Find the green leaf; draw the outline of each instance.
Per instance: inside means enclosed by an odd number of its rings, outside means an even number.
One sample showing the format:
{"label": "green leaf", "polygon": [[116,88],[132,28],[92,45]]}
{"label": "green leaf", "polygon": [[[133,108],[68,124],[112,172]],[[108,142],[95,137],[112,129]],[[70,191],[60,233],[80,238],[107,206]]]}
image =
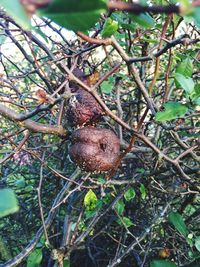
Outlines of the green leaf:
{"label": "green leaf", "polygon": [[125,29],[127,29],[133,32],[135,32],[136,28],[136,23],[130,22],[132,23],[128,22],[130,23],[127,22],[126,24],[127,18],[126,20],[126,15],[124,13],[117,11],[116,11],[112,13],[111,17],[116,21],[117,21],[119,26]]}
{"label": "green leaf", "polygon": [[122,220],[124,224],[127,228],[134,225],[132,221],[131,222],[130,218],[126,217],[123,217]]}
{"label": "green leaf", "polygon": [[101,14],[106,11],[106,2],[103,0],[95,0],[91,1],[85,0],[72,0],[74,1],[68,0],[54,0],[47,8],[38,10],[38,14],[41,16],[45,16],[57,23],[61,26],[65,27],[70,30],[77,31],[84,31],[90,29],[98,20]]}
{"label": "green leaf", "polygon": [[167,260],[154,260],[150,263],[150,267],[177,267],[177,266],[174,262]]}
{"label": "green leaf", "polygon": [[186,59],[181,62],[178,66],[176,70],[176,74],[177,73],[181,74],[186,77],[191,77],[193,72],[193,65],[192,61],[190,57],[187,57]]}
{"label": "green leaf", "polygon": [[95,193],[90,189],[85,196],[84,201],[84,205],[87,211],[91,211],[95,209],[96,207],[97,201],[97,197]]}
{"label": "green leaf", "polygon": [[117,219],[117,223],[121,226],[125,226],[127,228],[134,225],[132,221],[131,222],[130,218],[123,216],[125,217],[121,217]]}
{"label": "green leaf", "polygon": [[106,181],[107,180],[102,177],[99,177],[98,180],[99,183],[104,184]]}
{"label": "green leaf", "polygon": [[43,255],[42,254],[42,249],[38,249],[34,250],[28,257],[27,262],[27,267],[39,267],[42,260]]}
{"label": "green leaf", "polygon": [[1,7],[4,7],[8,15],[10,15],[20,26],[26,30],[32,29],[31,28],[31,24],[30,20],[25,11],[22,5],[21,5],[19,0],[2,0],[0,1]]}
{"label": "green leaf", "polygon": [[115,205],[115,209],[118,215],[122,215],[124,211],[125,207],[125,205],[123,201],[124,200],[119,200]]}
{"label": "green leaf", "polygon": [[169,221],[179,232],[181,234],[185,237],[187,237],[188,233],[188,231],[184,221],[181,215],[177,212],[170,212],[168,219]]}
{"label": "green leaf", "polygon": [[32,185],[27,185],[29,186],[26,186],[24,190],[26,191],[24,192],[28,192],[26,193],[33,191],[33,189],[34,189]]}
{"label": "green leaf", "polygon": [[15,194],[13,190],[9,189],[1,189],[0,192],[0,218],[16,212],[19,210],[18,202]]}
{"label": "green leaf", "polygon": [[192,101],[195,105],[199,105],[200,107],[200,84],[195,84],[194,90],[193,91],[190,96],[190,97]]}
{"label": "green leaf", "polygon": [[24,178],[20,179],[16,181],[15,180],[15,185],[17,188],[21,188],[25,187],[26,184]]}
{"label": "green leaf", "polygon": [[104,204],[109,204],[111,202],[112,198],[110,193],[108,193],[102,198],[104,199],[102,199]]}
{"label": "green leaf", "polygon": [[95,216],[96,215],[96,211],[94,209],[92,210],[86,210],[85,215],[86,219],[89,219]]}
{"label": "green leaf", "polygon": [[147,13],[143,13],[139,15],[129,15],[133,21],[140,25],[141,27],[148,28],[154,27],[155,23],[155,20]]}
{"label": "green leaf", "polygon": [[194,243],[192,238],[189,238],[189,234],[186,238],[186,241],[190,247],[193,247]]}
{"label": "green leaf", "polygon": [[159,41],[155,39],[149,38],[147,38],[143,37],[142,40],[143,41],[148,43],[157,44],[159,43]]}
{"label": "green leaf", "polygon": [[195,245],[196,249],[200,252],[200,236],[199,236],[195,238]]}
{"label": "green leaf", "polygon": [[68,259],[64,259],[63,263],[63,267],[70,267],[70,260]]}
{"label": "green leaf", "polygon": [[157,112],[155,116],[156,121],[161,122],[169,121],[177,118],[182,117],[187,113],[188,109],[186,106],[180,103],[176,102],[167,102],[169,103],[165,103],[164,106],[165,110],[160,112]]}
{"label": "green leaf", "polygon": [[101,91],[106,94],[110,94],[111,93],[113,88],[111,83],[108,81],[104,81],[101,85]]}
{"label": "green leaf", "polygon": [[123,23],[120,25],[123,29],[130,30],[131,32],[135,32],[136,28],[137,28],[136,25],[137,24],[131,23],[132,24]]}
{"label": "green leaf", "polygon": [[105,38],[112,36],[116,31],[117,33],[118,27],[118,22],[114,20],[113,20],[110,18],[109,18],[105,21],[101,35],[104,39]]}
{"label": "green leaf", "polygon": [[193,11],[193,16],[192,14],[195,23],[197,27],[199,27],[200,29],[200,7],[198,6],[196,7],[195,7]]}
{"label": "green leaf", "polygon": [[136,194],[134,189],[132,188],[130,188],[125,192],[124,197],[126,201],[129,201],[134,198]]}
{"label": "green leaf", "polygon": [[185,77],[185,76],[179,73],[176,73],[175,76],[176,81],[177,81],[187,94],[190,95],[194,89],[194,84],[193,79],[189,77]]}
{"label": "green leaf", "polygon": [[140,188],[141,198],[144,200],[146,198],[147,192],[146,194],[146,189],[143,183],[142,185],[141,183]]}

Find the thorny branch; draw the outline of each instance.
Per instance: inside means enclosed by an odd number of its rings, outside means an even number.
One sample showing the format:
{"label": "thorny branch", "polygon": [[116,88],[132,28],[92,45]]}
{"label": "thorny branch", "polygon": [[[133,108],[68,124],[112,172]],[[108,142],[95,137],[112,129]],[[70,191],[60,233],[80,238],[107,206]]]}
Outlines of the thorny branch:
{"label": "thorny branch", "polygon": [[[70,256],[71,252],[88,248],[90,256],[96,264],[96,259],[92,252],[99,237],[115,241],[114,251],[107,252],[109,256],[109,267],[119,265],[130,252],[138,253],[137,258],[142,257],[145,245],[145,241],[152,234],[157,226],[165,222],[170,206],[177,208],[176,202],[180,197],[185,200],[178,208],[183,211],[188,203],[192,205],[199,192],[197,177],[200,171],[197,163],[199,162],[198,145],[194,139],[184,140],[181,135],[181,131],[193,131],[195,127],[194,116],[189,117],[190,123],[177,125],[176,122],[158,125],[159,129],[155,139],[150,128],[157,123],[152,119],[159,107],[156,94],[160,97],[161,89],[150,92],[148,85],[148,79],[152,82],[152,74],[148,77],[141,73],[140,63],[134,66],[134,62],[141,62],[147,65],[150,60],[154,63],[154,58],[164,57],[168,50],[173,48],[182,49],[184,45],[192,45],[200,41],[185,34],[174,39],[171,35],[164,39],[160,39],[160,43],[166,42],[165,46],[160,45],[158,51],[142,56],[137,53],[127,53],[115,38],[102,39],[90,37],[78,32],[77,34],[84,42],[70,42],[66,40],[64,35],[49,20],[43,19],[44,24],[60,36],[62,42],[53,44],[54,52],[35,35],[20,29],[17,24],[1,12],[2,21],[0,23],[1,28],[5,30],[4,34],[12,40],[29,66],[23,70],[13,61],[1,51],[1,63],[7,76],[0,79],[2,90],[1,96],[5,104],[0,104],[0,113],[2,117],[12,121],[21,127],[29,130],[22,139],[18,138],[22,131],[14,131],[7,133],[1,131],[0,147],[13,147],[12,153],[7,153],[0,162],[2,166],[3,177],[8,177],[7,172],[10,167],[10,160],[16,152],[26,153],[33,159],[28,176],[34,175],[38,180],[36,185],[38,192],[38,210],[30,210],[36,215],[40,210],[42,225],[28,245],[16,256],[0,265],[6,267],[14,266],[21,263],[35,248],[44,232],[47,240],[50,245],[49,249],[53,251],[57,247],[61,249],[63,259]],[[112,179],[104,181],[98,179],[101,175],[95,174],[80,175],[80,170],[76,170],[71,176],[73,165],[67,155],[68,151],[64,141],[56,141],[49,139],[45,145],[44,140],[38,141],[40,135],[30,133],[50,133],[65,137],[67,130],[62,127],[64,109],[70,96],[66,88],[71,79],[83,88],[92,94],[103,108],[108,118],[102,123],[109,126],[120,133],[120,138],[124,148],[124,152],[118,172],[113,174]],[[129,203],[131,207],[124,216],[129,216],[135,224],[132,229],[118,225],[113,232],[116,214],[115,208],[118,201],[123,200],[124,194],[130,187],[134,187],[136,194],[134,201]],[[111,12],[115,9],[134,12],[150,11],[154,13],[179,13],[179,6],[155,7],[144,7],[136,4],[110,0],[108,5]],[[82,200],[88,189],[94,190],[100,200],[105,201],[104,197],[108,195],[115,196],[109,204],[98,209],[93,217],[85,218],[85,209]],[[131,79],[127,85],[122,78],[116,88],[117,96],[103,94],[99,89],[103,82],[121,70]],[[96,65],[100,71],[101,77],[94,85],[90,86],[74,75],[72,71],[72,67],[88,68],[95,69]],[[93,53],[96,48],[106,47],[109,56],[116,54],[115,63],[109,70],[103,67],[105,59],[97,63],[93,61]],[[44,88],[53,99],[52,103],[35,107],[35,101],[34,96],[35,86]],[[25,78],[31,80],[30,93],[27,102],[23,100],[24,92],[21,86]],[[141,200],[139,187],[144,184],[149,196]],[[134,114],[136,104],[138,108],[140,127],[136,127]],[[45,124],[34,121],[34,116],[42,114]],[[65,212],[64,219],[55,220],[60,210]],[[29,45],[27,51],[22,45],[19,36]],[[45,202],[54,199],[53,204],[46,207]],[[39,47],[40,53],[34,54],[34,46]],[[12,90],[12,95],[7,94],[8,85]],[[16,71],[8,71],[11,64]],[[137,101],[136,92],[142,95]],[[172,66],[173,61],[169,62],[168,71]],[[61,106],[62,112],[58,115],[57,111]],[[82,228],[83,222],[87,225],[87,229]],[[145,263],[147,255],[140,261]],[[196,212],[189,220],[197,217]],[[156,76],[155,84],[160,83]],[[114,120],[119,127],[115,128]],[[54,42],[50,36],[49,41]],[[45,69],[46,64],[50,70]],[[160,141],[164,139],[165,145]],[[51,109],[56,106],[56,111]],[[23,113],[18,112],[23,108]],[[164,227],[167,234],[168,228]],[[55,183],[55,187],[49,187]],[[62,232],[63,238],[59,238]],[[51,191],[56,192],[53,196]],[[34,197],[35,192],[30,196]],[[16,81],[20,81],[18,86]],[[14,104],[14,108],[9,107]]]}

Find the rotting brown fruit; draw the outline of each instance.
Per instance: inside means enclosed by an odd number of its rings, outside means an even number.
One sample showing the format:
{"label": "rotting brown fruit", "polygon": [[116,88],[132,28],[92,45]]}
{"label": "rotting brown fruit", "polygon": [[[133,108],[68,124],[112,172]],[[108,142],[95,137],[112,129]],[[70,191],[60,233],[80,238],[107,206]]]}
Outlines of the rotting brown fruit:
{"label": "rotting brown fruit", "polygon": [[99,103],[96,100],[90,93],[81,88],[75,88],[70,90],[72,91],[71,92],[76,94],[70,98],[67,111],[66,113],[68,122],[69,122],[71,126],[76,127],[81,127],[87,125],[95,125],[101,118],[103,114],[103,110]]}
{"label": "rotting brown fruit", "polygon": [[72,144],[69,151],[70,158],[83,170],[90,172],[103,172],[111,170],[115,165],[120,155],[120,143],[119,139],[111,130],[100,128],[96,128],[89,126],[77,130],[72,134],[71,139]]}

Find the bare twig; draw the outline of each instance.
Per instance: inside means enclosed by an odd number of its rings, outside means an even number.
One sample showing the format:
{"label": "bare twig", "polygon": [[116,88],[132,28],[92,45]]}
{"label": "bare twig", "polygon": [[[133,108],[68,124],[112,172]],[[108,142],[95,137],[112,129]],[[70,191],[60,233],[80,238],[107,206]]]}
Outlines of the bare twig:
{"label": "bare twig", "polygon": [[[10,267],[15,266],[19,264],[33,251],[41,237],[43,233],[43,225],[37,232],[34,237],[26,247],[26,248],[22,250],[19,254],[10,260],[9,260],[3,264],[0,264],[0,267]],[[56,203],[59,203],[71,185],[72,184],[67,182],[58,194],[53,203],[52,208],[58,204]],[[52,209],[48,214],[48,216],[46,220],[45,221],[45,225],[47,231],[49,227],[50,227],[56,214],[57,210],[58,209]],[[70,179],[73,180],[77,178],[80,173],[80,172],[77,168],[74,173],[70,176]]]}
{"label": "bare twig", "polygon": [[159,14],[161,13],[170,14],[174,13],[179,14],[180,12],[180,7],[176,5],[160,6],[146,6],[135,3],[127,3],[120,1],[109,1],[108,6],[109,10],[111,11],[115,10],[126,11],[136,14],[138,14],[146,12],[150,12],[154,14]]}

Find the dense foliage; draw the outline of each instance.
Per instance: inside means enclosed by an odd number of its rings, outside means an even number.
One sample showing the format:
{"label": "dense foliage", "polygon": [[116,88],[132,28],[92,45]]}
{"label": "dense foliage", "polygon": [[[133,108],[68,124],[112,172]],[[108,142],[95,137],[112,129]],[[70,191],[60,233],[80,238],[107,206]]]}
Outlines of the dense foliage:
{"label": "dense foliage", "polygon": [[[199,25],[200,9],[198,1],[179,1],[142,1],[138,4],[134,4],[130,1],[72,0],[36,1],[0,0],[1,9],[0,14],[0,126],[0,162],[1,166],[0,191],[0,266],[26,266],[30,267],[43,266],[109,266],[171,267],[176,266],[199,266],[200,252],[200,167],[199,141],[200,85],[199,81],[200,57],[200,44]],[[74,130],[67,119],[66,112],[72,97],[70,90],[74,86],[80,87],[90,93],[98,102],[104,111],[104,116],[96,127],[112,130],[120,138],[121,154],[113,169],[105,173],[91,173],[80,170],[69,158],[70,137]],[[84,79],[77,75],[74,69],[79,69],[85,74]]]}

